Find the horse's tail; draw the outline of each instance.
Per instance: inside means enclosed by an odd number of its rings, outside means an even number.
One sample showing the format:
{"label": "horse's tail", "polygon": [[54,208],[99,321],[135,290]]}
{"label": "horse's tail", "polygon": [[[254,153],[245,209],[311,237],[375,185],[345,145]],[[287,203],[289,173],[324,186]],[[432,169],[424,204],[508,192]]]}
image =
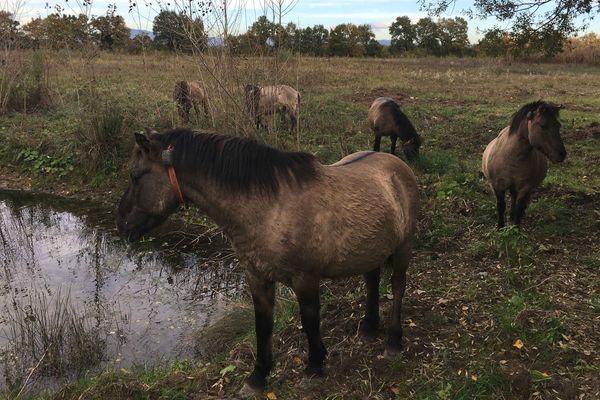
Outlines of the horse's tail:
{"label": "horse's tail", "polygon": [[181,80],[183,81],[178,81],[175,86],[173,97],[176,102],[180,104],[183,104],[188,101],[189,97],[190,88],[188,83],[189,82]]}

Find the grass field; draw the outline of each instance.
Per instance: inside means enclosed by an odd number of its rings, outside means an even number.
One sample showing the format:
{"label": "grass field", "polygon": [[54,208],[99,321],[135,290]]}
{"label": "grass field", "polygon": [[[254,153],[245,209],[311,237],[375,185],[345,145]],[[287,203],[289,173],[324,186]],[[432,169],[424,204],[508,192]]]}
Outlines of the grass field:
{"label": "grass field", "polygon": [[[276,75],[260,65],[270,60],[240,60],[227,84],[235,98],[215,105],[214,120],[198,122],[194,127],[250,134],[281,148],[296,149],[296,136],[281,128],[280,132],[254,132],[240,110],[225,114],[219,104],[241,104],[241,92],[235,89],[249,79],[262,83],[288,83],[302,92],[300,149],[315,154],[322,163],[331,163],[351,152],[372,148],[372,139],[366,118],[369,103],[379,95],[396,98],[424,139],[420,160],[413,166],[421,191],[421,211],[415,257],[410,269],[404,307],[405,353],[392,362],[382,359],[384,327],[377,339],[367,340],[357,334],[358,322],[363,313],[364,289],[361,278],[323,283],[322,332],[329,353],[326,378],[306,382],[301,372],[308,353],[294,302],[286,291],[281,291],[274,340],[275,366],[267,387],[278,399],[471,399],[475,398],[592,399],[600,397],[600,145],[600,68],[570,65],[504,63],[491,60],[434,59],[378,60],[300,58],[286,61]],[[126,161],[133,133],[144,127],[162,129],[180,124],[170,97],[174,80],[211,77],[200,72],[194,59],[164,55],[148,58],[102,54],[90,61],[51,54],[48,59],[52,105],[49,110],[10,114],[0,119],[0,172],[4,186],[32,188],[82,197],[101,198],[111,205],[126,183]],[[568,153],[565,163],[551,166],[548,177],[529,208],[521,231],[511,228],[495,230],[495,201],[478,171],[484,146],[509,122],[511,114],[527,102],[541,99],[565,105],[561,112],[562,134]],[[253,328],[249,328],[235,343],[225,345],[209,358],[174,361],[172,366],[92,374],[46,397],[57,399],[150,398],[183,399],[231,398],[253,366]],[[107,126],[114,135],[110,146],[89,147],[94,126]],[[382,289],[382,316],[385,321],[390,314],[389,286],[386,281]],[[111,151],[109,160],[95,161],[91,149]],[[389,142],[384,138],[381,149],[389,150]]]}

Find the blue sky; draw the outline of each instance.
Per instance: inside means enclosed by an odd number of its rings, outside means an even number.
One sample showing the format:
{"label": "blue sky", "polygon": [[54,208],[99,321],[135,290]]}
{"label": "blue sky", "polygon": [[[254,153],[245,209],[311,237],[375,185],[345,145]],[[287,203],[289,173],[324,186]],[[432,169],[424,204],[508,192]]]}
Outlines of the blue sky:
{"label": "blue sky", "polygon": [[[321,24],[329,28],[341,23],[370,24],[378,39],[389,39],[388,26],[399,16],[407,15],[415,22],[420,18],[427,16],[416,0],[300,0],[293,10],[283,18],[284,23],[291,22],[303,27]],[[152,20],[158,11],[157,0],[153,1],[153,6],[145,5],[144,0],[140,0],[137,10],[129,13],[129,1],[117,0],[113,2],[102,0],[95,1],[88,13],[98,15],[105,14],[109,3],[117,3],[117,13],[124,17],[128,26],[135,29],[152,30]],[[235,18],[236,33],[242,32],[264,13],[266,0],[227,0],[231,8],[230,14]],[[64,8],[66,12],[79,13],[82,9],[77,0],[50,2],[50,9],[43,0],[31,0],[22,6],[19,19],[24,23],[34,17],[43,16],[55,11],[52,5],[57,4]],[[477,42],[481,36],[480,32],[497,24],[494,20],[467,19],[469,24],[469,38],[471,42]],[[457,0],[453,9],[443,16],[448,17],[464,16],[463,10],[471,6],[472,2],[465,0]],[[171,8],[188,3],[184,0],[158,0],[163,2],[164,7],[169,2]],[[588,29],[600,33],[600,23],[596,22]],[[499,25],[508,29],[509,24],[505,22]]]}

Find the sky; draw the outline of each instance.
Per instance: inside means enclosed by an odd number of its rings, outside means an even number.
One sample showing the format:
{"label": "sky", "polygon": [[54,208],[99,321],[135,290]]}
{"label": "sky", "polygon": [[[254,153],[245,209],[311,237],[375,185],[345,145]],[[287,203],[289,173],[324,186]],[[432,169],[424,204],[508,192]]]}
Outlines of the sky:
{"label": "sky", "polygon": [[[283,19],[283,23],[292,22],[301,27],[323,24],[327,29],[341,23],[370,24],[378,39],[390,39],[388,27],[399,16],[408,16],[414,23],[420,18],[428,16],[426,12],[421,10],[417,0],[299,0],[295,6]],[[152,19],[161,8],[180,8],[188,4],[186,0],[140,0],[133,12],[129,12],[129,0],[94,0],[87,14],[98,15],[105,14],[109,4],[113,3],[117,5],[117,13],[124,17],[129,28],[152,31]],[[48,3],[43,0],[0,0],[9,6],[20,5],[19,19],[23,24],[38,16],[44,17],[55,11],[54,5],[59,5],[68,13],[78,14],[84,9],[79,0],[61,0]],[[259,16],[264,14],[266,0],[220,0],[228,2],[235,33],[244,32]],[[482,31],[496,25],[508,29],[510,25],[506,22],[499,23],[494,20],[468,19],[464,14],[464,10],[472,6],[472,2],[467,0],[456,0],[454,7],[442,16],[452,18],[460,16],[465,17],[469,24],[469,40],[475,44],[482,36]],[[596,21],[587,29],[600,33],[600,21]],[[288,4],[291,0],[278,0]]]}

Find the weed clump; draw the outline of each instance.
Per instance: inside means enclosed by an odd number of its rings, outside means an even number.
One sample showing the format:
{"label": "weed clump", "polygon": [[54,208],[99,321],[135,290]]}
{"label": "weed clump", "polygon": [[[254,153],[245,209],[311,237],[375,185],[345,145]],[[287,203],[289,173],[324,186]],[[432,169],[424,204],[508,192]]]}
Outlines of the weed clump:
{"label": "weed clump", "polygon": [[0,350],[0,364],[3,368],[6,387],[10,390],[18,390],[27,384],[32,375],[41,376],[63,376],[69,371],[77,371],[95,365],[103,359],[105,351],[105,341],[101,337],[100,332],[83,313],[73,307],[69,295],[64,296],[58,291],[52,300],[45,295],[38,292],[32,296],[29,304],[21,304],[16,298],[12,303],[12,307],[7,306],[5,315],[7,328],[3,334],[9,343]]}

